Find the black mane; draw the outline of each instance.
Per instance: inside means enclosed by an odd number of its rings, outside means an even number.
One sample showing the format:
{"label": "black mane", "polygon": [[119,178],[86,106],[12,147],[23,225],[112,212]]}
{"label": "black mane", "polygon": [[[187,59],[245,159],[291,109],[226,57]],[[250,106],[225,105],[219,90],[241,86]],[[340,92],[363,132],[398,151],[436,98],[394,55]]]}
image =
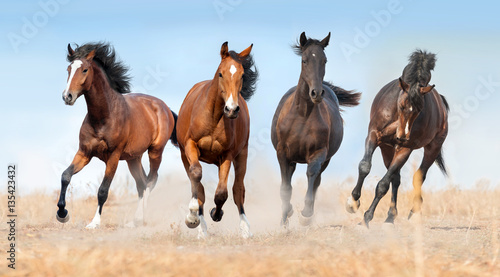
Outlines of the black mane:
{"label": "black mane", "polygon": [[410,87],[409,92],[409,99],[411,103],[417,110],[421,110],[423,107],[423,98],[420,92],[420,87],[427,86],[430,81],[431,77],[431,71],[434,70],[435,65],[436,61],[436,55],[432,53],[418,49],[412,53],[409,58],[409,63],[403,71],[403,79]]}
{"label": "black mane", "polygon": [[314,45],[318,45],[324,48],[320,41],[316,39],[308,38],[307,41],[303,47],[301,47],[300,42],[298,42],[295,44],[291,46],[293,50],[296,55],[302,56],[303,53],[309,46]]}
{"label": "black mane", "polygon": [[89,53],[95,50],[95,55],[93,59],[103,69],[107,76],[110,86],[119,93],[124,94],[130,92],[130,80],[131,78],[128,74],[129,68],[116,58],[116,54],[114,48],[110,44],[102,42],[95,43],[88,43],[81,46],[77,46],[73,55],[68,54],[67,59],[69,63],[79,59],[85,59]]}
{"label": "black mane", "polygon": [[258,79],[258,70],[254,65],[254,61],[252,55],[248,55],[245,59],[241,59],[236,52],[230,51],[229,53],[232,59],[240,63],[244,70],[243,81],[242,88],[240,93],[243,98],[247,101],[252,97],[255,92],[257,79]]}

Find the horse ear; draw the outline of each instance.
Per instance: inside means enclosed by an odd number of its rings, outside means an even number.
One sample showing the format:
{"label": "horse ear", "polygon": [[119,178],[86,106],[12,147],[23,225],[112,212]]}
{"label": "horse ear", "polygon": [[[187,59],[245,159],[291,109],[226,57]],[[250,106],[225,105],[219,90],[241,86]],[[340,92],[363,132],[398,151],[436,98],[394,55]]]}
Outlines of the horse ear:
{"label": "horse ear", "polygon": [[228,43],[227,41],[222,44],[220,54],[222,59],[223,59],[229,56],[228,47]]}
{"label": "horse ear", "polygon": [[320,43],[324,49],[325,48],[327,47],[325,46],[328,46],[331,34],[331,32],[329,32],[329,33]]}
{"label": "horse ear", "polygon": [[307,42],[307,38],[305,32],[302,32],[300,36],[299,43],[300,41],[300,46],[303,47],[304,47]]}
{"label": "horse ear", "polygon": [[253,44],[250,45],[250,46],[238,54],[239,57],[242,58],[246,58],[250,53],[253,47]]}
{"label": "horse ear", "polygon": [[95,50],[92,50],[86,57],[87,60],[92,60],[94,58],[95,54]]}
{"label": "horse ear", "polygon": [[409,88],[409,85],[402,80],[402,78],[399,78],[399,84],[401,88],[402,88],[404,92],[407,92]]}
{"label": "horse ear", "polygon": [[70,43],[68,43],[67,49],[68,47],[68,52],[69,56],[72,56],[74,54],[74,50],[72,49]]}
{"label": "horse ear", "polygon": [[435,85],[431,85],[433,86],[422,87],[420,88],[420,92],[423,96],[424,95],[428,93],[434,89]]}

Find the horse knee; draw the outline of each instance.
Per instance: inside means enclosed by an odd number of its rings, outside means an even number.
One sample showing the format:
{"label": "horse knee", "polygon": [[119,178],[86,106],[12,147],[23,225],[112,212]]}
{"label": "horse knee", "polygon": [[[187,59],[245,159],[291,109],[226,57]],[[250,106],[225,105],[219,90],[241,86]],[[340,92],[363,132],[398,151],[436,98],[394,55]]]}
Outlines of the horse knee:
{"label": "horse knee", "polygon": [[359,164],[358,170],[359,168],[359,174],[362,175],[368,175],[371,169],[371,163],[370,161],[362,160]]}
{"label": "horse knee", "polygon": [[376,188],[376,196],[382,197],[384,195],[388,192],[389,186],[390,183],[384,179],[382,179],[378,184]]}
{"label": "horse knee", "polygon": [[191,179],[195,182],[200,182],[202,178],[202,170],[201,165],[191,165],[189,169]]}
{"label": "horse knee", "polygon": [[217,190],[214,197],[214,201],[217,206],[219,206],[223,205],[226,201],[228,197],[228,193],[227,189],[220,189],[222,190]]}
{"label": "horse knee", "polygon": [[98,203],[101,207],[106,201],[108,196],[108,189],[106,188],[100,187],[98,191]]}

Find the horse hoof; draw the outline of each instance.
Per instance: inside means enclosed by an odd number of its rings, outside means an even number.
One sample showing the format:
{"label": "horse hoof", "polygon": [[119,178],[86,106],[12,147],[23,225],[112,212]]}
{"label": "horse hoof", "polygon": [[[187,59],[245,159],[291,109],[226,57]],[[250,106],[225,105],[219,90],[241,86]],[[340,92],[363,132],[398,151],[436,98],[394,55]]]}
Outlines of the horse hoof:
{"label": "horse hoof", "polygon": [[410,220],[414,213],[413,210],[410,210],[408,217],[408,220]]}
{"label": "horse hoof", "polygon": [[216,222],[222,221],[221,220],[224,213],[221,209],[219,214],[216,214],[216,208],[214,208],[210,211],[210,215],[212,219]]}
{"label": "horse hoof", "polygon": [[306,217],[301,214],[303,213],[299,213],[299,223],[303,226],[309,226],[311,223],[313,219],[313,218],[312,214],[310,217]]}
{"label": "horse hoof", "polygon": [[346,208],[347,212],[352,213],[356,213],[360,205],[360,200],[353,200],[355,199],[351,196],[349,196],[346,203]]}
{"label": "horse hoof", "polygon": [[60,216],[59,214],[59,210],[56,214],[56,218],[60,223],[64,223],[68,222],[70,217],[69,218],[69,214],[67,210],[65,208],[64,211],[65,214]]}
{"label": "horse hoof", "polygon": [[185,221],[185,225],[186,224],[188,228],[195,228],[199,226],[200,222],[199,216],[193,216],[190,214],[186,217]]}

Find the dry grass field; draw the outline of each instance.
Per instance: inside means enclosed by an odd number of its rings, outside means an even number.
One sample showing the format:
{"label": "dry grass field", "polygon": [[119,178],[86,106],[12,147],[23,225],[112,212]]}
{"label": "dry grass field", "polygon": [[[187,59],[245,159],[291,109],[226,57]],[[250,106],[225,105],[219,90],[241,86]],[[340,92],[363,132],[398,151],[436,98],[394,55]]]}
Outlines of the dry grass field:
{"label": "dry grass field", "polygon": [[[304,179],[295,186],[292,200],[297,210],[291,221],[289,230],[283,230],[279,225],[280,209],[279,188],[277,184],[256,185],[256,179],[248,178],[246,211],[255,236],[249,240],[241,239],[238,234],[238,216],[231,197],[226,204],[224,219],[216,224],[207,216],[210,238],[201,241],[196,239],[197,232],[186,227],[184,223],[189,197],[188,187],[182,188],[167,185],[174,180],[164,178],[152,193],[145,226],[131,229],[124,226],[133,218],[136,203],[134,194],[111,192],[103,213],[101,229],[88,231],[84,228],[95,212],[96,196],[85,199],[69,196],[68,204],[71,220],[63,226],[55,220],[57,192],[52,195],[36,194],[18,198],[17,262],[15,271],[7,268],[5,258],[1,257],[0,275],[15,276],[500,276],[499,247],[500,209],[500,190],[460,190],[452,187],[442,192],[424,192],[423,217],[406,220],[410,207],[411,191],[400,191],[399,214],[395,225],[383,224],[389,205],[389,196],[385,197],[379,206],[369,229],[357,225],[363,213],[351,215],[344,211],[344,203],[354,180],[347,180],[341,184],[324,182],[317,195],[315,222],[308,228],[298,225],[297,212],[302,207],[305,188]],[[363,190],[361,210],[366,210],[373,197],[373,189],[367,188]],[[213,194],[208,190],[207,211],[213,206]],[[1,234],[6,234],[6,224],[1,224],[0,229]],[[2,208],[1,221],[6,222],[6,213]],[[3,235],[2,246],[8,242]],[[120,187],[115,182],[112,187]]]}

